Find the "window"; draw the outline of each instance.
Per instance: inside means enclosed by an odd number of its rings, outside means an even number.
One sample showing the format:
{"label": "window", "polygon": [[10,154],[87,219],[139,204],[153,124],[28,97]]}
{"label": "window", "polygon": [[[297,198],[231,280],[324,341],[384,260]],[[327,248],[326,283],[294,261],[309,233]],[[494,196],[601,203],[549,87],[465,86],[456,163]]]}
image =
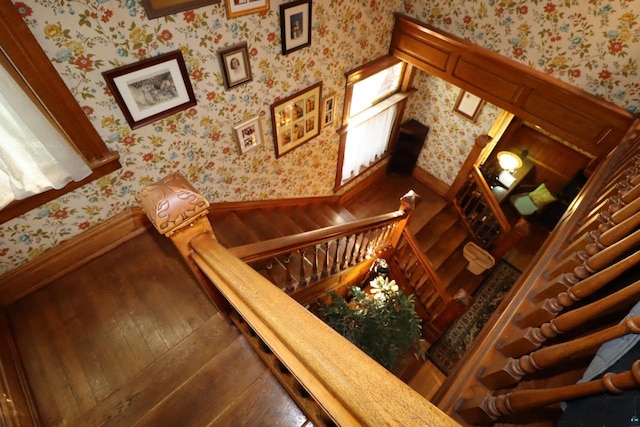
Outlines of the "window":
{"label": "window", "polygon": [[0,211],[0,223],[4,222],[58,197],[87,183],[120,168],[118,153],[109,151],[104,142],[90,122],[35,39],[10,0],[0,0],[0,44],[1,50],[0,63],[13,77],[39,107],[41,111],[66,139],[70,146],[84,158],[91,170],[91,174],[83,180],[69,183],[61,190],[50,190],[23,200],[13,202]]}
{"label": "window", "polygon": [[347,83],[342,127],[340,131],[340,149],[335,187],[338,189],[386,157],[391,152],[393,136],[397,134],[398,126],[409,94],[401,91],[407,65],[395,57],[387,56],[374,61],[347,73]]}

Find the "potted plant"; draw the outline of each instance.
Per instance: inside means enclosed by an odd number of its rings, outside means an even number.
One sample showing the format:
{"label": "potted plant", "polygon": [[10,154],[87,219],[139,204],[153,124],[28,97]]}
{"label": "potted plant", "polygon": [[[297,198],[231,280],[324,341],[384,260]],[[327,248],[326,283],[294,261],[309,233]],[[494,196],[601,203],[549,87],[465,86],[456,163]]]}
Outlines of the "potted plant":
{"label": "potted plant", "polygon": [[364,290],[357,286],[349,286],[346,299],[334,292],[329,293],[330,299],[317,303],[317,312],[326,323],[386,368],[393,372],[409,353],[416,350],[421,334],[421,320],[415,311],[414,296],[404,294],[398,287],[394,279],[390,281],[386,274],[380,274],[369,283],[369,287]]}

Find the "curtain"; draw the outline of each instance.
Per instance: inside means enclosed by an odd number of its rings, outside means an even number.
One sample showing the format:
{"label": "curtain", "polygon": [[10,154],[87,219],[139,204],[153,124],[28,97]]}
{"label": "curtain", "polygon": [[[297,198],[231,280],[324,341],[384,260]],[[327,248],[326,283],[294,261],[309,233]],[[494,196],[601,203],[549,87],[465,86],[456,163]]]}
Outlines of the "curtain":
{"label": "curtain", "polygon": [[23,199],[50,189],[60,189],[72,180],[79,181],[91,174],[91,170],[23,91],[4,68],[0,66],[0,209],[14,200]]}
{"label": "curtain", "polygon": [[342,184],[360,173],[361,170],[365,169],[377,161],[387,150],[392,127],[395,119],[398,106],[394,105],[375,116],[363,122],[355,128],[348,131],[345,144],[342,174]]}

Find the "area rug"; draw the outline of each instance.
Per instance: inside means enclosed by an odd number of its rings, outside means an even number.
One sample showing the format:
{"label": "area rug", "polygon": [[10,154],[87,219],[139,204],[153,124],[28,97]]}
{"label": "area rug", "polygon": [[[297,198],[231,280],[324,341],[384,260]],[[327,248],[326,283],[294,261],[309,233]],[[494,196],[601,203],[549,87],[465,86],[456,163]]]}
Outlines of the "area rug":
{"label": "area rug", "polygon": [[490,317],[521,273],[520,271],[504,260],[500,260],[496,266],[483,281],[473,296],[475,300],[469,310],[453,323],[445,332],[427,351],[427,356],[441,371],[448,375],[463,356]]}

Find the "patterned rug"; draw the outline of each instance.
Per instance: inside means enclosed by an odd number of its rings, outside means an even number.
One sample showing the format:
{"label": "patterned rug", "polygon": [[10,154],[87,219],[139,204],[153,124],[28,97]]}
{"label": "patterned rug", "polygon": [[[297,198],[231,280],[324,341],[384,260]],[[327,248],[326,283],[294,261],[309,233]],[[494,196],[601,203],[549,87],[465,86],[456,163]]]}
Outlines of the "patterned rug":
{"label": "patterned rug", "polygon": [[507,292],[519,276],[521,272],[506,261],[500,260],[496,266],[484,280],[474,295],[475,301],[468,311],[453,323],[447,330],[427,351],[427,357],[442,371],[448,375],[462,357],[489,318],[501,302]]}

